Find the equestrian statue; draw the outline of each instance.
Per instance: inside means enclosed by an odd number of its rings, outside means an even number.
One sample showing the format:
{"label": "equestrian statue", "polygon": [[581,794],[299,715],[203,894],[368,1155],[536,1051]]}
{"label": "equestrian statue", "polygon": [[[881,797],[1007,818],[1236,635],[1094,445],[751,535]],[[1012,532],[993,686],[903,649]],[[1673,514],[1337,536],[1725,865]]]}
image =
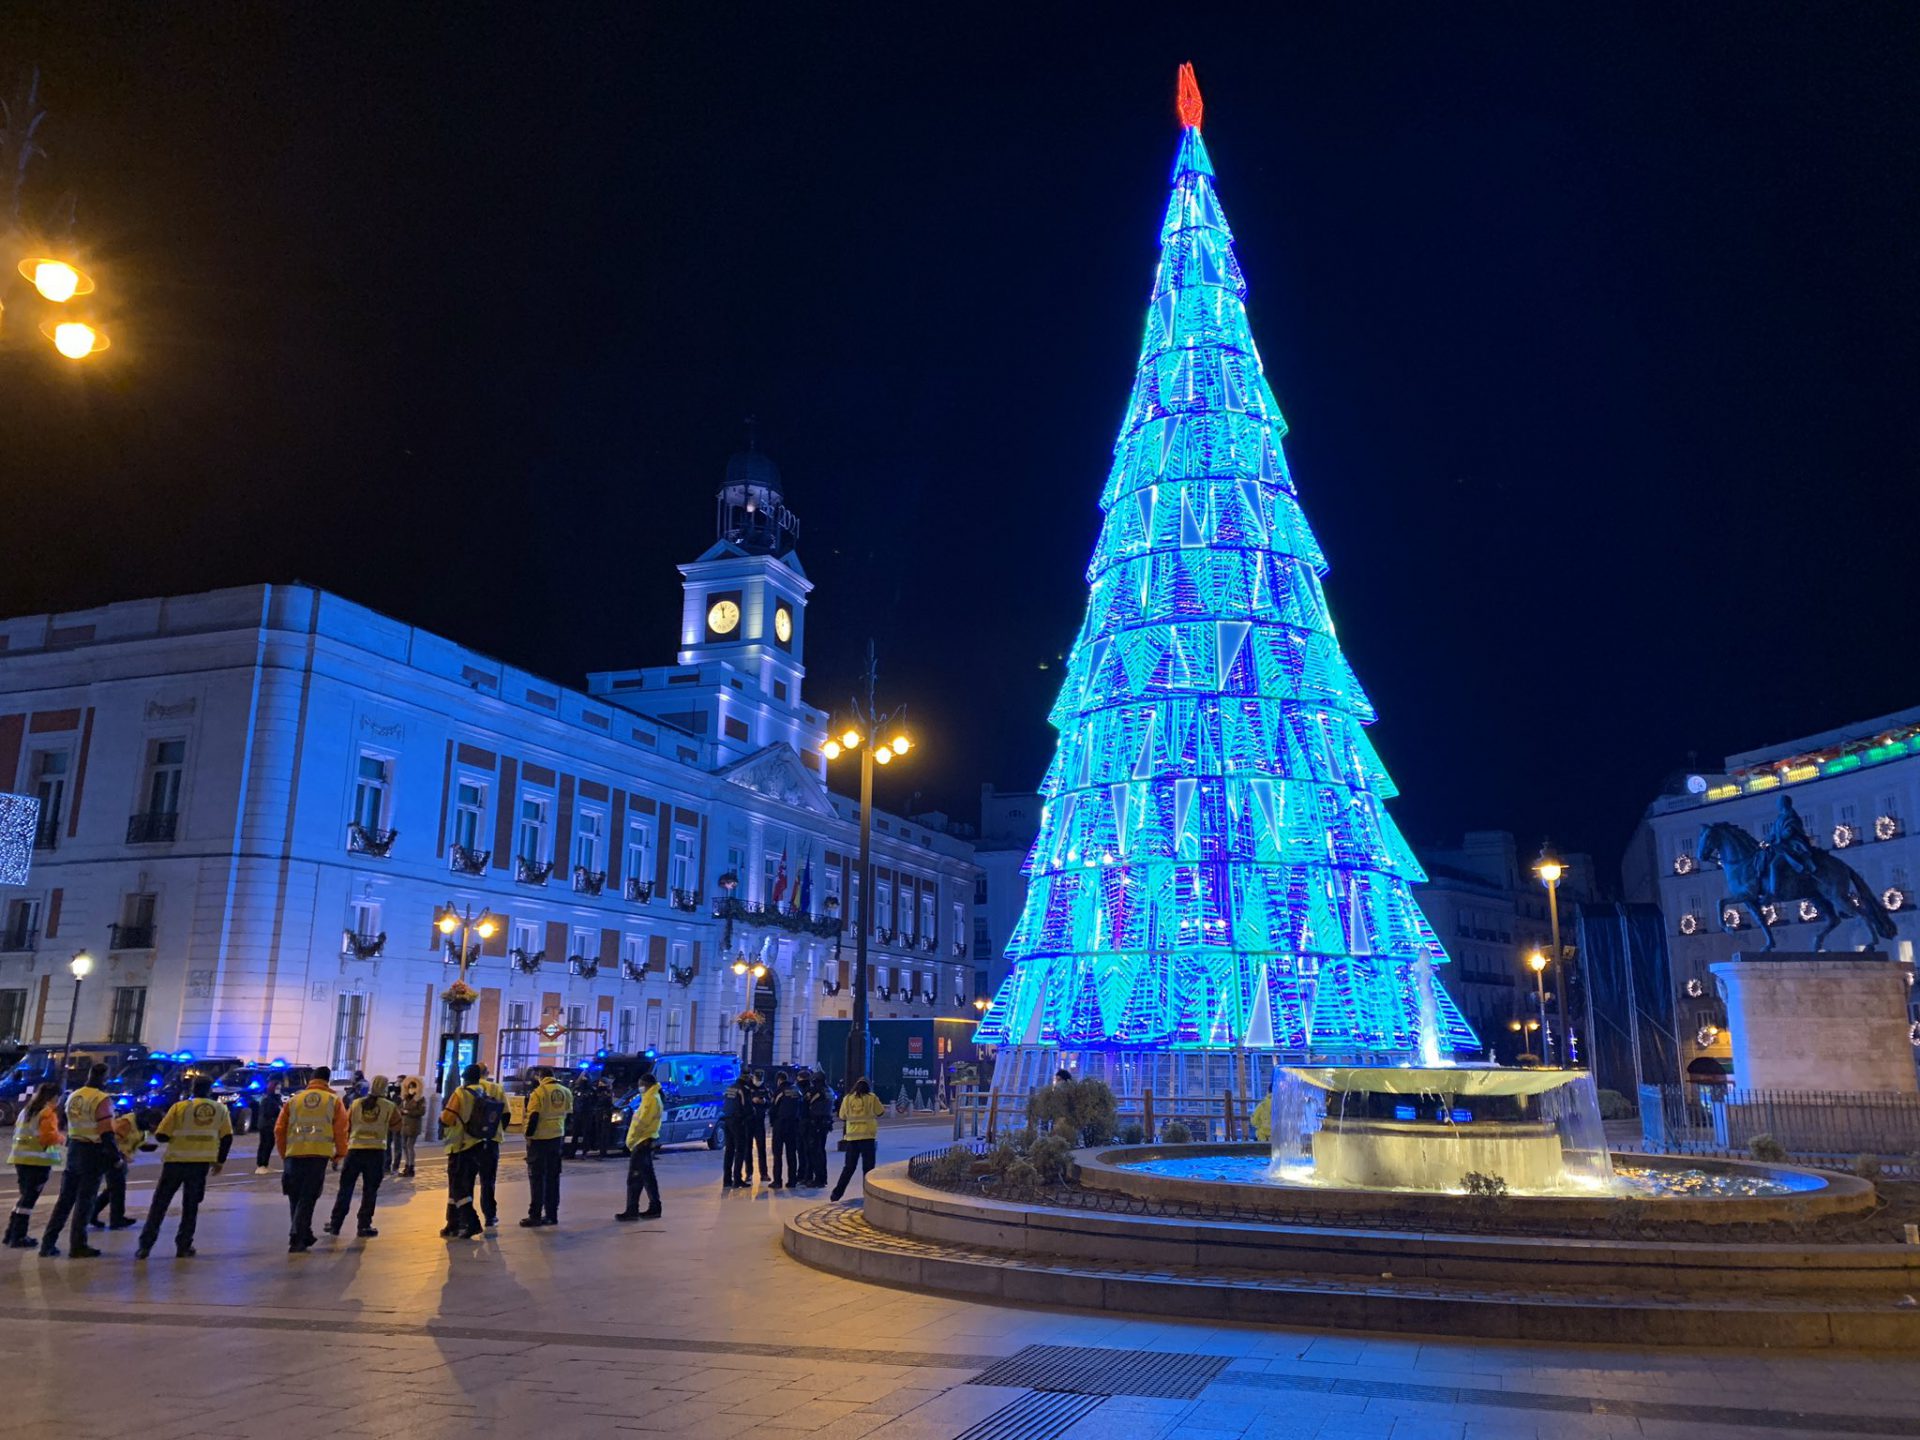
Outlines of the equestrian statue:
{"label": "equestrian statue", "polygon": [[[1756,841],[1745,829],[1724,820],[1703,825],[1695,848],[1701,864],[1719,862],[1727,878],[1726,907],[1745,906],[1765,936],[1764,949],[1771,950],[1775,944],[1767,910],[1783,902],[1813,901],[1825,923],[1812,948],[1823,952],[1828,936],[1847,919],[1858,918],[1869,929],[1866,951],[1876,950],[1878,941],[1895,937],[1896,926],[1872,889],[1852,867],[1813,844],[1790,797],[1782,793],[1775,816],[1762,840]],[[1735,929],[1722,909],[1722,929]]]}

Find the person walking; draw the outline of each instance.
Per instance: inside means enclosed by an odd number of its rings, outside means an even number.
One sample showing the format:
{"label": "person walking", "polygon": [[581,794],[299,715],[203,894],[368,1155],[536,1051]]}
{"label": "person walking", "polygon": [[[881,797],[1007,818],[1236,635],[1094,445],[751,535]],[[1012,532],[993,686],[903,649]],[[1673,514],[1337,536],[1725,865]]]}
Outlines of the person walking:
{"label": "person walking", "polygon": [[723,1189],[742,1188],[748,1184],[745,1173],[748,1166],[749,1104],[742,1078],[736,1077],[724,1091],[720,1119],[723,1141]]}
{"label": "person walking", "polygon": [[425,1126],[428,1105],[423,1084],[419,1077],[408,1077],[403,1081],[400,1104],[400,1175],[404,1178],[413,1178],[415,1174],[417,1146]]}
{"label": "person walking", "polygon": [[330,1088],[331,1072],[327,1066],[316,1067],[307,1086],[282,1106],[275,1124],[275,1145],[284,1161],[282,1188],[288,1199],[290,1216],[289,1254],[303,1253],[317,1243],[311,1218],[324,1189],[330,1163],[336,1168],[346,1153],[349,1134],[347,1107]]}
{"label": "person walking", "polygon": [[484,1229],[474,1203],[474,1192],[479,1173],[479,1154],[488,1139],[496,1138],[505,1114],[504,1102],[498,1101],[483,1087],[485,1067],[470,1063],[462,1073],[463,1084],[450,1093],[439,1118],[448,1158],[448,1199],[445,1224],[440,1234],[443,1238],[464,1239],[480,1235]]}
{"label": "person walking", "polygon": [[486,1227],[495,1227],[498,1219],[496,1188],[501,1140],[506,1128],[507,1098],[503,1086],[491,1077],[487,1067],[481,1063],[479,1087],[490,1100],[498,1105],[501,1119],[488,1138],[483,1141],[475,1158],[476,1174],[479,1190],[479,1209]]}
{"label": "person walking", "polygon": [[155,1137],[167,1146],[167,1154],[135,1253],[137,1259],[146,1259],[156,1243],[175,1193],[182,1195],[182,1209],[175,1240],[177,1258],[188,1258],[196,1254],[194,1242],[199,1207],[204,1197],[208,1175],[221,1173],[234,1140],[228,1108],[211,1098],[213,1077],[201,1074],[193,1079],[191,1097],[173,1103],[156,1128]]}
{"label": "person walking", "polygon": [[45,1259],[59,1256],[58,1240],[61,1229],[71,1219],[70,1257],[75,1259],[97,1257],[101,1252],[87,1243],[87,1231],[111,1142],[112,1109],[110,1097],[100,1088],[106,1080],[106,1065],[95,1062],[88,1071],[86,1081],[67,1096],[65,1108],[67,1143],[67,1164],[55,1209],[41,1240],[38,1254]]}
{"label": "person walking", "polygon": [[255,1174],[268,1175],[274,1151],[278,1117],[283,1104],[281,1081],[278,1077],[271,1077],[266,1082],[253,1108],[253,1123],[258,1139]]}
{"label": "person walking", "polygon": [[524,1229],[557,1225],[561,1175],[567,1120],[574,1110],[574,1098],[569,1088],[554,1081],[552,1068],[544,1066],[538,1069],[538,1082],[526,1101],[526,1159],[529,1187],[529,1214],[519,1223]]}
{"label": "person walking", "polygon": [[884,1103],[872,1091],[869,1081],[863,1077],[855,1082],[852,1092],[842,1100],[839,1110],[846,1158],[839,1178],[830,1194],[830,1201],[839,1202],[859,1164],[863,1177],[873,1169],[877,1148],[878,1120],[884,1112]]}
{"label": "person walking", "polygon": [[806,1099],[793,1086],[787,1073],[779,1070],[775,1075],[769,1119],[773,1149],[773,1164],[771,1188],[778,1190],[787,1186],[798,1187],[802,1180],[802,1144],[806,1123]]}
{"label": "person walking", "polygon": [[755,1070],[747,1076],[747,1116],[757,1167],[757,1179],[767,1183],[771,1177],[768,1161],[768,1119],[771,1102],[771,1093],[763,1075]]}
{"label": "person walking", "polygon": [[399,1106],[388,1097],[385,1076],[376,1076],[367,1094],[348,1105],[348,1145],[330,1218],[324,1227],[326,1234],[338,1235],[344,1225],[357,1182],[362,1188],[357,1220],[357,1238],[375,1238],[378,1233],[373,1224],[378,1192],[385,1174],[389,1142],[400,1129]]}
{"label": "person walking", "polygon": [[17,1178],[18,1196],[10,1215],[3,1243],[9,1248],[34,1248],[38,1243],[28,1232],[32,1211],[51,1176],[61,1139],[57,1082],[42,1082],[16,1117],[9,1157]]}
{"label": "person walking", "polygon": [[[614,1216],[617,1221],[628,1222],[657,1218],[663,1213],[653,1157],[658,1148],[663,1109],[659,1084],[653,1069],[645,1068],[639,1074],[641,1090],[626,1136],[629,1157],[625,1209]],[[644,1192],[649,1204],[645,1210],[638,1209],[639,1196]]]}
{"label": "person walking", "polygon": [[823,1073],[814,1070],[807,1078],[805,1149],[804,1163],[805,1183],[809,1188],[823,1188],[828,1184],[826,1147],[833,1121],[833,1102]]}
{"label": "person walking", "polygon": [[133,1113],[116,1115],[111,1126],[112,1146],[105,1156],[106,1161],[100,1192],[93,1209],[90,1222],[93,1228],[127,1229],[137,1225],[138,1221],[128,1216],[126,1208],[127,1183],[131,1163],[146,1138]]}

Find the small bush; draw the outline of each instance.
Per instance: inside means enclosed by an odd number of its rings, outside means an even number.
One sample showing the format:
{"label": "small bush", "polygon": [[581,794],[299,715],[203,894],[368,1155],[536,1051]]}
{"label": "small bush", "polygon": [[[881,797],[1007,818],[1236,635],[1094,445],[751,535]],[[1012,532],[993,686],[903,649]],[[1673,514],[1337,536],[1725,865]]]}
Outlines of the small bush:
{"label": "small bush", "polygon": [[1130,1122],[1120,1130],[1118,1138],[1120,1143],[1124,1145],[1139,1145],[1145,1143],[1145,1133],[1142,1125],[1137,1122]]}
{"label": "small bush", "polygon": [[1789,1157],[1786,1148],[1771,1135],[1763,1133],[1754,1135],[1749,1142],[1749,1152],[1754,1160],[1764,1162],[1784,1162]]}
{"label": "small bush", "polygon": [[1869,1181],[1878,1181],[1882,1176],[1883,1168],[1878,1156],[1870,1153],[1862,1153],[1854,1160],[1852,1168],[1854,1176]]}
{"label": "small bush", "polygon": [[1603,1088],[1598,1091],[1598,1104],[1602,1120],[1624,1120],[1636,1118],[1638,1114],[1637,1106],[1626,1096],[1619,1091]]}
{"label": "small bush", "polygon": [[1462,1178],[1463,1187],[1468,1195],[1479,1199],[1500,1200],[1508,1199],[1509,1191],[1508,1183],[1503,1177],[1477,1172],[1467,1172]]}
{"label": "small bush", "polygon": [[1167,1144],[1183,1144],[1192,1143],[1192,1135],[1187,1125],[1177,1120],[1167,1122],[1161,1129],[1161,1142]]}
{"label": "small bush", "polygon": [[1005,1189],[1013,1191],[1029,1192],[1038,1188],[1040,1184],[1040,1173],[1034,1165],[1023,1158],[1015,1162],[1006,1172],[1000,1182]]}
{"label": "small bush", "polygon": [[1117,1124],[1116,1104],[1111,1089],[1101,1080],[1087,1079],[1051,1084],[1036,1092],[1032,1101],[1032,1121],[1047,1124],[1053,1133],[1064,1136],[1074,1145],[1097,1145],[1106,1143],[1111,1139]]}
{"label": "small bush", "polygon": [[1034,1168],[1041,1182],[1048,1184],[1063,1183],[1067,1178],[1071,1164],[1072,1146],[1065,1138],[1057,1135],[1050,1135],[1040,1140],[1028,1153],[1026,1159]]}
{"label": "small bush", "polygon": [[1022,1151],[1012,1138],[1002,1138],[986,1155],[988,1173],[997,1178],[1003,1179],[1011,1168],[1022,1160]]}
{"label": "small bush", "polygon": [[929,1178],[937,1183],[952,1184],[965,1180],[971,1172],[972,1166],[977,1157],[969,1147],[957,1144],[930,1164],[928,1170]]}

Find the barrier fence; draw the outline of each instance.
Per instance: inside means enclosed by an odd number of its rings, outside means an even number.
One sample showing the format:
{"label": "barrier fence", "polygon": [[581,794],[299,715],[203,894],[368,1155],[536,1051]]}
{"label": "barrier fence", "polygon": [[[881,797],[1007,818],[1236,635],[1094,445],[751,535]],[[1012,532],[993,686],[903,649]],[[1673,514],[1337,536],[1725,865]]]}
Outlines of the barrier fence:
{"label": "barrier fence", "polygon": [[1772,1139],[1793,1158],[1849,1162],[1861,1155],[1872,1155],[1912,1174],[1920,1161],[1920,1094],[1722,1089],[1714,1086],[1639,1086],[1642,1143],[1649,1152],[1750,1156],[1756,1139]]}

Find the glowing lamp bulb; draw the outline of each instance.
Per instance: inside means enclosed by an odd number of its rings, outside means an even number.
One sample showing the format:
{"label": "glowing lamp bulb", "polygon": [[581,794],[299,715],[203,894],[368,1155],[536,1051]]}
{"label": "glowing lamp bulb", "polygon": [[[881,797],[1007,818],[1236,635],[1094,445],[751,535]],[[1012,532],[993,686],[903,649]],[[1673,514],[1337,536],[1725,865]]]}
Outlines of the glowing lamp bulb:
{"label": "glowing lamp bulb", "polygon": [[764,964],[757,963],[752,966],[751,972],[756,979],[763,978],[766,973],[766,968]]}
{"label": "glowing lamp bulb", "polygon": [[891,742],[891,748],[896,755],[905,755],[911,747],[911,743],[906,735],[898,735]]}
{"label": "glowing lamp bulb", "polygon": [[90,973],[94,965],[93,957],[84,950],[72,958],[70,962],[70,971],[76,980],[82,979]]}
{"label": "glowing lamp bulb", "polygon": [[1527,965],[1536,972],[1543,972],[1548,964],[1548,960],[1542,951],[1535,950],[1527,957]]}
{"label": "glowing lamp bulb", "polygon": [[842,752],[842,747],[838,741],[829,739],[822,748],[822,752],[828,760],[837,759]]}
{"label": "glowing lamp bulb", "polygon": [[1557,861],[1543,862],[1537,866],[1537,872],[1543,883],[1552,884],[1558,881],[1564,872],[1564,867]]}
{"label": "glowing lamp bulb", "polygon": [[66,322],[53,327],[52,337],[56,348],[63,356],[73,359],[85,358],[94,351],[99,336],[91,326],[77,322]]}
{"label": "glowing lamp bulb", "polygon": [[492,920],[483,918],[475,928],[478,934],[484,939],[491,938],[497,928]]}
{"label": "glowing lamp bulb", "polygon": [[437,927],[443,935],[452,935],[459,925],[458,919],[451,913],[444,914],[437,923]]}
{"label": "glowing lamp bulb", "polygon": [[849,728],[841,736],[841,743],[847,751],[858,747],[861,739],[859,732],[853,728]]}
{"label": "glowing lamp bulb", "polygon": [[74,267],[63,262],[51,260],[41,260],[34,264],[31,279],[42,298],[55,303],[64,303],[80,291],[81,275]]}
{"label": "glowing lamp bulb", "polygon": [[737,975],[745,975],[748,968],[743,960],[736,960],[731,967],[733,972]]}
{"label": "glowing lamp bulb", "polygon": [[874,759],[876,763],[884,765],[890,762],[893,757],[893,752],[884,746],[874,751]]}

